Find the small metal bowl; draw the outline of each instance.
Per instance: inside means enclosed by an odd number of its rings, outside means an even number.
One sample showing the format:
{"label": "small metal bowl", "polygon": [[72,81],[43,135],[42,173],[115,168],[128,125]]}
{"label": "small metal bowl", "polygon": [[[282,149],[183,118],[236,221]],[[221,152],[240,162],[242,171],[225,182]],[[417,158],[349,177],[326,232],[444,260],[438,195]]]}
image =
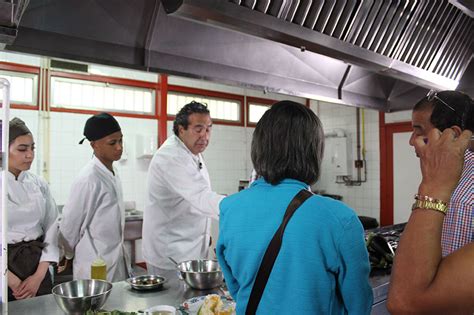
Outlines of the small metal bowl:
{"label": "small metal bowl", "polygon": [[158,275],[141,275],[143,276],[138,276],[130,278],[126,280],[130,285],[133,289],[142,291],[162,289],[163,285],[166,281],[166,278],[163,277]]}

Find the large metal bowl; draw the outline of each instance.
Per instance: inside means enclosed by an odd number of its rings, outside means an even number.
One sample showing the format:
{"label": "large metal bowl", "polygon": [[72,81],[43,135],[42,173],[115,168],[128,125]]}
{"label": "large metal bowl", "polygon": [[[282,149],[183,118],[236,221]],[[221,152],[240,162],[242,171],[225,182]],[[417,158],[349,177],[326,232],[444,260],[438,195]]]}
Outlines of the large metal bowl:
{"label": "large metal bowl", "polygon": [[109,282],[101,280],[74,280],[56,285],[52,290],[55,300],[63,311],[69,314],[83,314],[89,310],[98,310],[103,306],[109,295],[112,289],[112,284]]}
{"label": "large metal bowl", "polygon": [[209,289],[221,286],[223,282],[223,275],[217,260],[190,260],[178,263],[177,267],[183,279],[189,286],[193,288],[202,290]]}

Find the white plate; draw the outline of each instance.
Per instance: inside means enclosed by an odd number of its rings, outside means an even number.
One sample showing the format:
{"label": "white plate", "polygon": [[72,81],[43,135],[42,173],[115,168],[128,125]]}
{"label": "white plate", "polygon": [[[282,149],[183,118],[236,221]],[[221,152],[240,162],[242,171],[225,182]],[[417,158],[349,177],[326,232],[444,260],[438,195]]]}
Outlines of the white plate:
{"label": "white plate", "polygon": [[145,310],[144,311],[144,315],[148,315],[153,314],[153,312],[165,311],[170,312],[170,314],[176,315],[176,308],[172,306],[166,305],[157,305],[155,306],[154,306]]}
{"label": "white plate", "polygon": [[[204,301],[206,297],[207,296],[197,296],[199,297],[194,297],[184,301],[180,306],[178,309],[178,313],[176,314],[185,315],[196,315]],[[226,306],[230,306],[232,305],[235,309],[235,303],[236,302],[227,300],[225,296],[221,296],[221,300],[223,301],[225,307]]]}

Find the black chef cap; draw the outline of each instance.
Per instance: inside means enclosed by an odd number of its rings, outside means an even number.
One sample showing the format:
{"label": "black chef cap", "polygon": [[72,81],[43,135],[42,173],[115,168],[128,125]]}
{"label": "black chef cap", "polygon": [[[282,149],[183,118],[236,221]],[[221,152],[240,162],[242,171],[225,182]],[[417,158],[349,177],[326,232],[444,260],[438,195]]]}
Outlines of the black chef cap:
{"label": "black chef cap", "polygon": [[29,134],[31,134],[30,130],[28,128],[24,122],[24,121],[16,117],[10,121],[9,126],[9,144],[11,144],[17,137]]}
{"label": "black chef cap", "polygon": [[117,121],[113,116],[109,114],[104,112],[93,116],[89,118],[86,122],[84,129],[84,133],[85,138],[83,138],[79,143],[81,145],[86,138],[90,141],[93,141],[101,139],[111,134],[121,130],[121,129]]}

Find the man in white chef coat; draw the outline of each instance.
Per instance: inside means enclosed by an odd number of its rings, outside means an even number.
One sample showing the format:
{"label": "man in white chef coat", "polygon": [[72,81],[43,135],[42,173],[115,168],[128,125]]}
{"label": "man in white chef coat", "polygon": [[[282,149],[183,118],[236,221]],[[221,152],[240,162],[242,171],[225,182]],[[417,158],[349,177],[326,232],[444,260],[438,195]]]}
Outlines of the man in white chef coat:
{"label": "man in white chef coat", "polygon": [[63,209],[63,215],[60,225],[60,239],[65,246],[66,251],[74,253],[73,271],[75,279],[86,279],[91,277],[91,265],[93,261],[99,258],[105,261],[107,268],[107,280],[111,282],[121,281],[127,278],[127,269],[124,256],[123,237],[125,217],[123,197],[121,183],[117,171],[113,166],[113,162],[120,160],[123,150],[121,128],[113,116],[107,113],[103,113],[92,116],[87,120],[84,130],[84,135],[90,142],[94,155],[87,165],[83,168],[73,183],[69,197]]}
{"label": "man in white chef coat", "polygon": [[193,101],[182,108],[176,116],[173,127],[174,135],[168,138],[155,154],[149,168],[143,226],[143,254],[149,274],[159,274],[166,270],[177,268],[167,257],[171,257],[179,262],[192,259],[207,258],[209,251],[211,218],[218,219],[219,203],[225,197],[212,191],[208,171],[201,154],[208,146],[212,128],[212,121],[206,105]]}

